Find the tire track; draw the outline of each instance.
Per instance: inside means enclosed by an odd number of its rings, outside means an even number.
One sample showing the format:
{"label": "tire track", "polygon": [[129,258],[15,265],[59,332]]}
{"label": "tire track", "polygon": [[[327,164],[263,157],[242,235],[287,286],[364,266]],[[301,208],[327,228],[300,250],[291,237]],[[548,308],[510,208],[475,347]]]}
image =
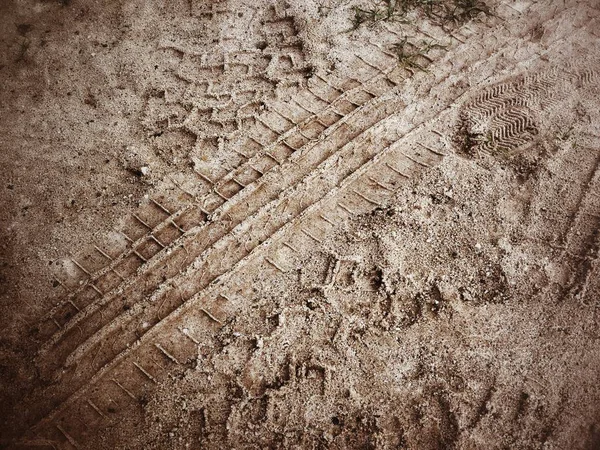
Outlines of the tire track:
{"label": "tire track", "polygon": [[[124,356],[128,354],[132,351],[130,348],[129,350],[125,350],[125,352],[121,354],[114,359],[112,361],[108,366],[106,366],[102,369],[95,375],[93,379],[97,379],[101,377],[101,375],[107,372],[109,372],[108,371],[110,367],[114,367],[116,365],[126,357]],[[143,342],[147,341],[151,337],[149,336],[154,336],[154,335],[159,332],[157,331],[163,328],[167,322],[165,322],[163,318],[163,322],[162,320],[159,327],[157,323],[157,329],[156,327],[151,330],[151,334],[148,335],[149,337],[143,337]],[[358,195],[357,193],[362,191],[358,190],[357,190],[354,194],[356,200],[361,199],[360,201],[366,201],[367,203],[371,203],[367,199],[369,199],[368,195],[366,195],[363,191],[362,195]],[[141,344],[142,340],[135,342],[133,349],[138,348]],[[407,158],[406,160],[416,164],[415,161],[419,161],[420,160],[416,158],[410,159]],[[266,248],[267,244],[263,243],[260,247],[255,247],[258,249]],[[366,169],[362,170],[364,171],[360,171],[360,175],[367,175]],[[437,116],[432,117],[434,118],[428,119],[431,121],[437,120]],[[241,262],[245,265],[249,264],[248,263],[247,260]],[[429,163],[422,161],[421,160],[421,164],[427,165]],[[171,319],[172,321],[174,316],[169,316],[169,322]],[[238,265],[236,265],[233,270],[237,270],[236,267],[241,267]],[[381,158],[377,160],[380,161],[384,159],[385,158]],[[396,168],[399,174],[401,171]],[[254,250],[255,254],[259,250]],[[307,239],[313,239],[311,238],[307,236]],[[233,273],[231,271],[227,273],[229,274]],[[262,250],[260,250],[259,255],[261,254]],[[180,307],[177,311],[181,311]],[[177,317],[181,314],[177,313]],[[151,382],[152,382],[149,377],[147,377],[150,381]],[[367,166],[370,167],[374,167],[371,165]],[[213,316],[215,314],[209,313]],[[356,174],[356,171],[352,172]],[[373,205],[369,206],[373,208]],[[319,206],[315,208],[320,208],[320,206]],[[287,229],[290,229],[288,225]],[[310,234],[310,230],[308,234],[309,236]],[[387,151],[389,154],[389,149]],[[273,269],[276,270],[280,270],[278,269]],[[398,157],[399,155],[395,156]],[[395,171],[391,171],[394,172],[395,174]],[[378,183],[382,184],[381,182]],[[210,286],[214,286],[214,283],[213,285]]]}
{"label": "tire track", "polygon": [[[66,301],[51,310],[44,320],[39,335],[41,339],[47,338],[56,332],[63,333],[62,328],[92,302],[98,302],[106,294],[123,288],[136,272],[144,272],[154,259],[178,244],[180,238],[193,228],[204,223],[228,201],[234,201],[237,193],[255,183],[266,173],[289,158],[291,154],[322,138],[350,113],[396,84],[385,75],[377,71],[365,84],[352,80],[345,80],[333,87],[328,79],[318,74],[313,78],[305,94],[307,103],[323,102],[326,106],[320,111],[305,111],[301,121],[282,112],[292,105],[273,102],[271,110],[264,114],[265,118],[257,118],[262,130],[253,134],[260,136],[265,129],[276,134],[272,125],[274,115],[291,123],[292,127],[285,131],[271,144],[259,143],[256,138],[249,138],[240,144],[243,149],[238,151],[245,161],[215,181],[198,171],[194,182],[202,184],[205,194],[199,198],[173,179],[171,190],[178,190],[188,197],[188,202],[177,206],[164,205],[170,200],[166,198],[149,200],[148,207],[133,215],[132,222],[142,230],[121,232],[130,248],[114,258],[99,246],[94,246],[94,253],[110,263],[95,273],[73,258],[74,265],[89,279],[67,295]],[[149,208],[160,214],[159,219],[149,220]],[[154,248],[149,252],[146,248],[149,244]]]}
{"label": "tire track", "polygon": [[[172,251],[153,264],[160,269],[166,263],[177,261],[176,257],[179,256],[179,265],[185,265],[188,260],[195,257],[208,246],[216,242],[228,233],[247,216],[252,214],[257,207],[270,199],[263,194],[265,183],[272,182],[277,183],[277,178],[267,175],[268,180],[262,177],[259,186],[254,185],[238,198],[231,202],[223,202],[219,209],[211,212],[213,219],[207,221],[204,225],[181,238],[178,244],[180,248],[179,252]],[[74,330],[74,326],[81,326],[82,319],[86,319],[92,314],[106,314],[106,309],[99,309],[104,306],[113,307],[115,296],[127,296],[128,304],[134,303],[141,299],[146,292],[141,289],[136,293],[130,291],[138,286],[137,278],[130,281],[126,290],[122,287],[111,295],[103,298],[78,314],[55,336],[50,345],[43,349],[42,354],[49,354],[53,359],[58,357],[56,344],[60,343],[69,332],[73,339],[77,340],[81,339],[79,330]],[[325,151],[334,151],[345,142],[354,138],[361,132],[361,127],[366,127],[371,125],[373,121],[378,119],[377,115],[371,116],[372,108],[368,107],[351,116],[351,120],[347,121],[335,127],[329,135],[334,137],[339,143],[332,148]],[[302,148],[298,155],[304,155],[313,150],[324,146],[310,145]],[[281,175],[280,165],[271,172]],[[287,166],[287,170],[299,170],[294,167]],[[354,116],[359,116],[355,121]],[[49,349],[54,349],[50,354]],[[159,262],[163,265],[159,267]]]}
{"label": "tire track", "polygon": [[560,257],[569,264],[572,269],[569,279],[565,288],[565,296],[577,299],[583,303],[587,301],[588,288],[593,280],[592,276],[598,265],[597,261],[600,248],[600,142],[595,142],[595,146],[590,149],[596,156],[595,164],[590,177],[585,183],[581,196],[574,209],[571,222],[564,236],[564,247]]}
{"label": "tire track", "polygon": [[[124,231],[120,236],[116,254],[122,253],[120,247],[127,246],[131,247],[122,255],[114,256],[115,252],[98,244],[86,254],[67,262],[74,282],[70,283],[57,277],[53,282],[57,285],[62,285],[67,291],[69,299],[54,308],[40,334],[41,339],[58,328],[82,307],[71,298],[75,295],[80,295],[88,299],[113,289],[119,281],[128,277],[155,254],[175,239],[174,235],[182,234],[184,229],[192,227],[176,221],[190,222],[196,225],[206,214],[202,211],[178,211],[179,207],[166,205],[168,199],[155,199],[159,204],[152,203],[149,208],[142,208],[136,215],[144,220],[131,219],[133,232]],[[215,72],[231,70],[236,75],[233,79],[240,79],[235,69],[239,66],[244,66],[246,72],[257,72],[249,61],[243,60],[247,55],[252,61],[257,55],[256,51],[231,53],[231,57],[207,54],[201,51],[190,50],[183,44],[166,40],[160,47],[182,55],[189,54],[200,59],[201,65],[212,75],[207,80],[206,94],[217,103],[222,102],[221,96],[225,95],[235,99],[237,94],[229,89],[216,87],[212,81]],[[395,61],[393,55],[379,44],[371,43],[371,50],[367,58],[358,56],[355,61],[371,79],[374,69],[376,74],[388,70],[388,83],[393,84],[402,80],[401,70],[389,71],[390,58]],[[297,44],[296,33],[293,18],[275,8],[271,18],[267,20],[267,24],[276,24],[283,21],[288,31],[283,33],[283,39],[273,44],[273,50],[279,45]],[[228,153],[231,158],[245,159],[247,155],[238,149],[259,145],[254,139],[241,138],[231,142],[219,143],[218,148],[219,154]],[[259,103],[254,95],[249,98],[241,91],[240,98],[246,98],[247,102],[232,101],[237,107],[236,120],[254,119],[258,110],[252,109],[249,114],[238,114],[247,107],[252,108]],[[223,167],[217,167],[217,173],[204,175],[199,173],[197,179],[190,179],[188,184],[201,184],[205,191],[210,180],[230,176],[222,173]],[[214,17],[220,14],[228,14],[227,8],[222,5],[215,10],[212,6],[190,13],[195,17]],[[164,90],[151,94],[169,103],[178,103],[177,95]],[[357,80],[340,80],[341,85],[328,87],[343,93],[349,85],[357,85]],[[301,93],[315,94],[308,103],[322,102],[323,97],[309,88]],[[159,218],[153,221],[159,224],[152,230],[146,224],[154,222],[143,217],[155,215],[158,208]],[[228,188],[233,189],[247,182],[238,178],[229,183]],[[427,31],[414,30],[415,36],[432,37],[430,26]],[[185,126],[178,122],[173,125],[174,130],[182,130],[189,133],[194,130],[185,130]],[[257,137],[271,131],[268,126],[254,133]],[[160,116],[161,121],[171,122],[173,117],[168,114]],[[392,42],[398,34],[390,31],[388,41]],[[313,80],[323,80],[326,85],[330,82],[318,74]],[[202,103],[205,106],[193,106],[201,109],[216,106]],[[373,83],[375,90],[385,88],[385,81],[381,87]],[[209,116],[228,115],[213,111]],[[303,114],[314,115],[314,111],[303,110]],[[192,199],[189,191],[185,190],[181,192]],[[175,183],[169,189],[180,187],[181,183]],[[189,85],[194,84],[194,79],[184,81]],[[271,33],[264,31],[267,35],[278,35],[279,32]],[[198,28],[198,24],[192,24],[188,28]],[[328,112],[330,118],[336,112]],[[161,213],[166,213],[168,217],[163,217]],[[120,263],[123,269],[116,268]],[[224,191],[225,196],[232,195]],[[384,82],[385,78],[378,80]],[[331,74],[326,78],[332,78]],[[109,267],[103,267],[108,263]]]}
{"label": "tire track", "polygon": [[[135,220],[152,231],[149,236],[144,236],[137,241],[151,240],[159,243],[156,253],[150,257],[141,254],[133,242],[130,251],[117,258],[112,258],[99,249],[95,248],[111,260],[111,264],[100,274],[117,273],[119,281],[110,290],[97,288],[93,282],[83,286],[68,298],[66,304],[67,314],[64,305],[52,311],[46,320],[48,332],[40,334],[44,336],[49,334],[53,337],[43,346],[40,353],[45,355],[66,333],[76,334],[81,337],[84,331],[79,328],[73,330],[80,320],[96,310],[139,281],[143,273],[157,266],[169,252],[190,253],[184,243],[187,233],[196,229],[183,229],[176,220],[190,211],[201,216],[205,225],[214,215],[218,215],[227,201],[236,201],[236,196],[242,189],[250,188],[260,180],[264,174],[289,158],[294,152],[302,151],[314,143],[316,137],[323,139],[337,127],[345,124],[345,117],[362,106],[369,100],[381,94],[395,84],[386,75],[377,71],[364,85],[354,80],[351,91],[342,91],[339,87],[332,88],[336,94],[324,111],[311,116],[284,134],[274,143],[259,151],[252,156],[239,168],[229,173],[217,182],[213,182],[205,175],[199,174],[201,180],[211,186],[211,191],[201,199],[174,213],[157,201],[152,200],[151,204],[162,213],[170,215],[156,226],[152,227],[139,214],[135,214]],[[317,76],[314,83],[309,86],[310,100],[332,94],[331,85],[325,77]],[[155,235],[162,229],[168,227],[174,227],[179,233],[174,240],[157,239]],[[140,263],[135,272],[129,271],[123,276],[124,271],[118,267],[132,257]],[[318,124],[317,132],[312,136],[305,136],[310,128]],[[248,180],[248,172],[254,173],[255,178]],[[88,300],[90,292],[96,297],[93,301]],[[335,120],[327,119],[333,112]],[[348,112],[345,116],[338,111]],[[267,119],[262,121],[268,127]],[[287,105],[276,105],[281,108]],[[171,260],[176,257],[170,254]],[[284,113],[277,112],[280,116]]]}
{"label": "tire track", "polygon": [[[259,101],[266,97],[268,92],[253,91],[249,77],[240,75],[240,67],[259,78],[271,78],[276,75],[266,73],[267,65],[255,67],[257,59],[283,59],[282,52],[292,51],[303,52],[301,41],[298,37],[293,18],[279,8],[269,8],[267,12],[251,7],[243,12],[251,19],[240,18],[239,11],[230,11],[227,4],[219,4],[218,9],[211,6],[190,5],[188,23],[182,19],[187,41],[183,43],[162,37],[159,46],[166,51],[180,56],[187,55],[198,60],[198,66],[188,81],[166,80],[148,94],[147,107],[156,106],[157,110],[150,113],[156,122],[168,124],[173,133],[193,134],[182,125],[183,119],[177,117],[178,112],[188,116],[187,108],[193,104],[196,108],[212,110],[209,120],[224,121],[220,126],[225,127],[232,116],[240,123],[253,115],[241,117],[237,113],[232,115],[230,111],[243,111],[246,103]],[[149,229],[143,222],[131,217],[123,234],[107,246],[99,245],[100,253],[93,248],[66,263],[67,279],[60,277],[53,281],[56,286],[62,285],[67,291],[80,291],[80,283],[89,280],[85,287],[88,298],[111,289],[118,280],[127,277],[161,248],[161,243],[167,244],[175,238],[158,237],[156,233],[177,234],[184,225],[169,221],[158,230],[147,236]],[[242,25],[247,24],[253,31],[249,40],[227,39],[219,34],[219,44],[212,47],[219,49],[208,54],[206,46],[195,44],[197,32],[206,26],[221,27],[220,22],[212,22],[213,17],[228,17]],[[288,59],[296,64],[294,70],[298,83],[305,78],[306,64],[303,57],[297,55]],[[153,217],[156,213],[149,202],[145,210],[138,211],[137,217]],[[133,254],[120,274],[112,260],[122,260]],[[161,125],[157,128],[146,128],[151,136],[170,132]],[[196,175],[189,177],[188,184],[205,184],[204,180]],[[271,64],[271,73],[289,73],[276,64]],[[79,306],[71,304],[63,312],[63,316],[71,314]],[[118,257],[126,245],[132,247],[124,257]],[[182,12],[174,6],[172,13],[179,17]],[[210,75],[206,80],[202,79],[203,69]],[[164,217],[157,221],[143,219],[147,223],[160,223]],[[224,72],[224,77],[215,77],[218,71]],[[97,278],[102,278],[99,282],[107,287],[100,286],[95,283]],[[60,314],[56,314],[56,321],[61,325]],[[168,206],[168,210],[176,211],[180,208]],[[101,270],[104,266],[112,264],[112,268]],[[162,110],[171,107],[176,109],[170,112]],[[164,200],[154,199],[166,206]],[[182,69],[175,67],[175,75]],[[182,214],[194,215],[188,210]],[[254,48],[259,42],[262,49]],[[276,77],[272,81],[285,81]],[[232,97],[227,102],[224,96]],[[189,217],[196,222],[199,218]]]}
{"label": "tire track", "polygon": [[[239,244],[241,238],[239,230],[251,225],[246,224],[260,208],[277,198],[284,186],[294,186],[298,180],[316,167],[323,161],[343,149],[347,142],[367,132],[361,127],[372,127],[392,112],[399,103],[391,101],[388,97],[379,101],[371,108],[367,108],[352,122],[357,128],[353,130],[340,128],[339,136],[335,135],[321,145],[313,147],[314,151],[299,152],[299,156],[277,170],[257,188],[248,192],[240,201],[223,210],[222,214],[223,220],[215,220],[208,223],[206,227],[194,234],[184,245],[181,253],[184,267],[192,258],[194,270],[202,274],[202,279],[197,282],[203,287],[212,281],[214,269],[209,271],[205,261],[213,255],[219,262],[219,266],[226,265],[223,258],[229,255],[220,244],[231,240]],[[82,342],[92,335],[95,342],[105,339],[99,331],[108,323],[120,316],[131,315],[139,308],[149,308],[148,302],[142,302],[147,291],[140,289],[140,284],[132,284],[131,289],[118,294],[123,296],[123,301],[132,307],[126,311],[123,310],[123,304],[115,299],[106,302],[71,328],[72,334],[61,335],[62,339],[47,354],[54,364],[62,365],[65,361],[65,356],[71,353],[77,346],[87,348]],[[169,285],[180,286],[185,279],[185,287],[180,294],[185,298],[191,285],[188,273],[179,274],[179,265],[175,265],[172,278],[167,272],[167,279],[161,282],[164,272],[156,277],[157,292]],[[168,307],[154,292],[150,294],[149,303]],[[75,357],[66,359],[67,367],[77,360],[84,351],[79,351]],[[246,251],[247,246],[237,245],[232,250]],[[149,283],[152,290],[155,283]],[[130,337],[136,340],[135,334]],[[166,262],[162,261],[162,268]]]}
{"label": "tire track", "polygon": [[[119,363],[126,360],[127,355],[132,354],[133,350],[137,350],[135,354],[139,356],[139,358],[146,357],[146,353],[141,354],[141,350],[138,352],[142,345],[145,344],[162,330],[164,331],[166,326],[176,318],[182,319],[181,317],[183,308],[179,308],[174,316],[172,315],[168,318],[161,321],[139,340],[134,345],[131,349],[128,349],[121,353],[106,366],[93,376],[91,383],[90,382],[79,391],[79,393],[74,395],[65,404],[65,406],[70,404],[72,405],[84,396],[87,388],[88,387],[95,382],[102,379],[105,374],[109,373],[116,373],[120,368]],[[60,442],[78,442],[75,440],[80,438],[74,434],[82,432],[77,427],[70,429],[67,422],[62,422],[59,419],[51,428],[50,434],[58,436],[55,438]],[[147,365],[143,363],[137,362],[137,365],[133,365],[139,376],[144,377],[146,383],[157,385],[160,381],[160,377],[151,371],[150,367],[155,367],[151,365]],[[373,198],[363,192],[360,186],[355,192],[353,191],[355,201],[362,201],[368,203],[372,207]],[[208,313],[205,318],[208,322],[216,326],[218,323],[213,321],[209,316],[217,317],[208,307],[203,309]],[[420,165],[417,161],[418,161],[422,164],[427,165],[428,163],[424,161],[420,161],[415,153],[413,156],[408,155],[404,155],[411,158],[402,161],[411,161],[412,163]],[[263,249],[267,248],[273,241],[271,240],[266,246],[264,242],[259,247],[255,247],[261,251],[255,251],[254,256],[262,257]],[[125,390],[121,389],[121,395],[132,400],[135,395],[133,397],[126,392],[132,393],[124,384],[121,385],[127,389]],[[165,352],[161,352],[164,358],[174,364],[176,364],[175,361],[180,359],[176,358],[169,358]],[[56,416],[59,410],[56,410],[55,413],[51,413],[47,418],[41,422],[50,424],[49,419]],[[191,342],[195,343],[199,342],[197,338],[192,336],[187,339]],[[390,168],[391,172],[400,174],[401,172],[398,167],[391,165],[397,170],[395,171]],[[313,239],[310,235],[313,231],[305,230],[309,232],[305,234],[307,239]],[[87,400],[89,400],[89,398],[84,401],[87,405],[87,409],[94,409]],[[181,328],[181,335],[187,336],[186,328]],[[377,182],[374,185],[380,184],[384,186],[386,185],[374,178],[373,179]],[[154,363],[156,370],[160,370],[160,364]],[[75,421],[71,415],[67,414],[66,416],[60,416],[64,419],[70,417]],[[128,374],[130,373],[123,368],[121,374]],[[314,208],[320,210],[324,207],[322,204]],[[248,260],[243,261],[243,265],[248,267]],[[189,306],[191,302],[185,305],[188,313],[189,313]],[[426,115],[430,112],[426,110],[424,111],[419,111]],[[366,176],[368,172],[361,171],[360,174]],[[391,154],[391,150],[387,149],[385,154]],[[382,162],[385,158],[377,159],[378,162]],[[91,400],[94,405],[98,406],[95,400]],[[232,270],[236,270],[240,265],[238,265]],[[397,158],[401,157],[399,153],[396,157]],[[230,271],[228,276],[231,276],[232,272]],[[96,412],[97,416],[102,416]],[[290,230],[289,226],[285,229]],[[339,207],[346,212],[344,208]],[[370,168],[375,166],[369,165]],[[275,271],[280,269],[274,268]],[[171,354],[170,350],[166,351]],[[431,85],[428,89],[432,89]],[[415,118],[416,112],[413,115]],[[435,120],[435,117],[430,120]],[[207,293],[206,290],[203,295]],[[218,317],[217,320],[221,321]],[[302,217],[306,217],[304,214]],[[197,300],[193,303],[197,303]],[[101,408],[97,408],[103,411]],[[273,262],[277,263],[275,260]],[[211,287],[210,289],[214,291]],[[59,409],[63,410],[64,408]]]}
{"label": "tire track", "polygon": [[[536,187],[537,200],[529,217],[530,239],[555,252],[556,267],[560,268],[558,275],[550,276],[548,285],[543,291],[543,295],[555,297],[557,302],[578,300],[583,307],[594,307],[598,305],[594,297],[598,291],[598,259],[600,252],[600,142],[595,134],[582,131],[582,135],[586,135],[585,144],[571,147],[555,156],[552,161],[553,169],[547,179],[541,180]],[[560,186],[570,186],[561,190]],[[544,227],[538,229],[540,222]]]}

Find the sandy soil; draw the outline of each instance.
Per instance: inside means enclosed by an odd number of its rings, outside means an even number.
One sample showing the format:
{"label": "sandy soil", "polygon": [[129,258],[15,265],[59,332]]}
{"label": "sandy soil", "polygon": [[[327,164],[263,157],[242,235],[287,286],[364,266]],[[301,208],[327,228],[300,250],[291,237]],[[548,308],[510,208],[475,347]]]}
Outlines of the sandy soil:
{"label": "sandy soil", "polygon": [[600,262],[600,75],[600,10],[594,0],[512,1],[439,0],[428,5],[418,1],[374,2],[357,0],[257,1],[136,0],[132,1],[16,0],[0,3],[0,136],[1,150],[0,382],[0,448],[109,449],[224,448],[600,449]]}

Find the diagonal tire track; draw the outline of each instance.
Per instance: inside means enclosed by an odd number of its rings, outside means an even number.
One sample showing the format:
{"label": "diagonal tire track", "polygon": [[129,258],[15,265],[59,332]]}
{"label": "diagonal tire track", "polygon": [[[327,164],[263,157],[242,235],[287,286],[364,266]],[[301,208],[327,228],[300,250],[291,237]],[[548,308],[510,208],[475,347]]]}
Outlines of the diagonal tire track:
{"label": "diagonal tire track", "polygon": [[[123,358],[123,356],[120,356],[115,359],[114,359],[112,364],[114,364]],[[104,369],[98,374],[103,373],[108,369]],[[435,118],[435,117],[431,119],[429,120],[434,120]],[[130,351],[126,351],[127,354]],[[153,330],[154,334],[156,331]],[[105,366],[108,367],[110,366]],[[94,378],[96,378],[95,376]]]}
{"label": "diagonal tire track", "polygon": [[[282,189],[281,175],[283,169],[278,166],[272,175],[267,175],[268,180],[264,179],[260,186],[246,190],[236,202],[224,203],[222,208],[213,212],[214,218],[203,226],[180,239],[181,250],[179,252],[181,265],[185,265],[187,260],[196,256],[207,248],[225,237],[231,230]],[[89,324],[90,318],[100,324],[110,317],[112,310],[115,315],[121,307],[114,301],[117,296],[126,296],[127,304],[140,302],[147,293],[147,290],[137,288],[139,279],[134,279],[127,285],[128,289],[121,289],[75,316],[71,323],[55,336],[50,345],[43,349],[41,356],[48,354],[59,366],[64,360],[59,356],[71,350],[73,344],[78,344],[84,335],[97,331],[98,326],[89,328],[87,334],[82,327],[82,320]],[[306,155],[321,152],[317,160],[324,158],[348,141],[359,135],[362,128],[370,126],[375,121],[379,120],[378,114],[374,113],[374,107],[386,102],[379,101],[369,107],[357,111],[351,118],[355,118],[356,126],[350,126],[348,120],[339,125],[327,136],[336,144],[329,148],[320,141],[314,145],[302,148],[292,160],[299,159]],[[172,251],[166,260],[160,260],[154,265],[177,262]],[[262,193],[269,182],[277,188],[267,195]],[[285,169],[294,172],[295,177],[301,173],[297,168],[289,165]],[[167,280],[159,281],[165,274],[161,274],[156,282],[163,286]],[[63,344],[62,348],[56,346],[68,341],[72,342],[71,346]],[[312,166],[302,167],[303,171],[310,170]]]}
{"label": "diagonal tire track", "polygon": [[[261,149],[251,156],[245,154],[246,161],[223,176],[215,182],[199,172],[200,181],[209,185],[211,190],[199,199],[188,192],[193,201],[173,213],[157,201],[151,200],[167,216],[156,226],[149,226],[135,214],[136,219],[150,229],[150,233],[131,242],[130,249],[116,257],[111,257],[103,251],[96,248],[110,263],[95,274],[90,274],[88,270],[83,270],[90,276],[89,280],[70,294],[65,302],[52,309],[43,321],[53,322],[62,321],[60,317],[65,304],[72,304],[79,314],[75,314],[75,319],[81,316],[80,310],[91,306],[86,297],[89,293],[88,288],[92,288],[99,297],[92,301],[92,305],[103,303],[102,296],[111,295],[127,286],[132,280],[119,274],[119,267],[127,257],[133,256],[140,260],[141,266],[137,268],[137,273],[147,271],[164,253],[180,243],[182,236],[193,229],[184,230],[176,223],[180,218],[199,208],[204,223],[213,214],[217,213],[226,201],[236,201],[236,194],[253,183],[260,180],[263,175],[288,158],[290,154],[313,144],[310,139],[304,136],[303,131],[316,122],[323,123],[322,117],[339,109],[341,104],[351,102],[352,108],[345,107],[345,113],[336,113],[336,117],[320,127],[320,135],[321,139],[344,123],[349,114],[363,106],[365,99],[361,102],[353,101],[368,89],[370,93],[366,98],[373,98],[377,95],[383,93],[380,84],[383,80],[392,85],[385,74],[375,74],[366,84],[353,82],[350,90],[340,92],[325,108],[306,118],[278,137],[276,141]],[[173,227],[177,229],[179,236],[165,245],[161,243],[162,250],[148,258],[142,257],[136,249],[149,240],[157,240],[155,236],[165,229]],[[103,292],[97,289],[95,283],[110,273],[117,273],[121,281],[109,290]],[[58,336],[66,331],[60,328],[68,329],[73,320],[68,320],[65,324],[59,326],[57,332],[51,331],[50,336],[55,332]],[[41,348],[43,354],[52,344],[52,340]],[[248,183],[248,172],[254,175]]]}
{"label": "diagonal tire track", "polygon": [[[119,356],[106,366],[106,369],[102,369],[97,375],[93,377],[93,380],[98,380],[104,374],[109,371],[110,367],[114,367],[114,365],[125,358],[127,354],[131,353],[131,350],[126,350],[125,353]],[[159,331],[159,327],[158,327],[151,330],[152,336],[155,336]],[[164,321],[159,324],[160,328],[164,328],[168,322]],[[146,342],[151,336],[144,336],[144,342]],[[78,396],[76,395],[74,400],[67,401],[67,403],[72,403]],[[173,320],[173,316],[170,316],[169,320],[171,321]],[[136,343],[136,349],[140,345]],[[247,259],[244,263],[247,264]],[[66,433],[62,433],[66,435]]]}
{"label": "diagonal tire track", "polygon": [[[102,306],[122,295],[135,284],[145,279],[138,269],[138,276],[124,280],[116,288],[101,296],[83,309],[77,307],[77,312],[42,348],[40,352],[42,356],[48,353],[55,345],[63,340],[63,336],[71,336],[76,342],[86,335],[87,331],[80,326],[80,322],[91,314],[100,314],[103,322],[105,315],[111,314],[105,311],[97,312]],[[341,126],[346,125],[347,120],[353,112],[358,113],[361,107],[365,105],[364,100],[358,102],[351,100],[361,94],[368,93],[367,99],[385,91],[385,87],[389,87],[394,84],[389,81],[386,74],[376,74],[365,85],[354,81],[354,88],[349,91],[342,92],[334,98],[332,103],[325,109],[335,110],[338,102],[350,99],[356,109],[344,117],[341,116],[322,132],[320,139],[326,139]],[[186,233],[195,233],[196,230],[192,229],[185,233],[174,241],[169,247],[163,246],[163,251],[158,253],[156,258],[145,261],[141,269],[157,267],[160,263],[164,265],[168,260],[177,261],[173,253],[186,253],[186,258],[189,253],[189,249],[185,247]],[[311,147],[313,143],[305,140],[306,144],[298,149],[290,146],[287,142],[291,134],[286,132],[275,143],[248,159],[247,163],[243,165],[242,170],[247,167],[255,168],[257,159],[267,154],[274,160],[279,160],[271,156],[276,148],[284,146],[293,151],[304,151],[307,147]],[[238,192],[243,188],[253,188],[241,182],[235,177],[239,170],[235,170],[215,184],[213,191],[218,192],[225,185],[233,180],[238,188]],[[234,193],[234,197],[226,199],[222,198],[220,204],[216,210],[211,208],[204,210],[206,215],[217,216],[226,206],[226,200],[234,201],[238,200]],[[310,117],[295,128],[301,131],[303,125],[309,124],[319,119],[323,112],[318,112],[316,116]],[[176,215],[171,215],[161,224],[172,225]],[[211,193],[200,202],[206,204],[206,198],[212,195],[213,199],[224,195]],[[132,298],[128,298],[128,304],[122,304],[123,308],[128,308]],[[60,365],[61,359],[56,358],[56,365]],[[184,266],[187,259],[183,259],[180,265]],[[350,140],[354,136],[347,136],[346,140]],[[208,229],[212,224],[205,224]],[[366,118],[363,123],[369,123]],[[70,297],[69,302],[73,301]],[[162,208],[168,212],[166,208]]]}

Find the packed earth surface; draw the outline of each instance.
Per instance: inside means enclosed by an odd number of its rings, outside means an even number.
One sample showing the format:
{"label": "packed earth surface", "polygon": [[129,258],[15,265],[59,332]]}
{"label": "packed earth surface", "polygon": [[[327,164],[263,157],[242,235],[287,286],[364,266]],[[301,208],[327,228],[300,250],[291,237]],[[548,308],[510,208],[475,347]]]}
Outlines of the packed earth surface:
{"label": "packed earth surface", "polygon": [[600,449],[600,4],[595,0],[4,0],[0,5],[0,449]]}

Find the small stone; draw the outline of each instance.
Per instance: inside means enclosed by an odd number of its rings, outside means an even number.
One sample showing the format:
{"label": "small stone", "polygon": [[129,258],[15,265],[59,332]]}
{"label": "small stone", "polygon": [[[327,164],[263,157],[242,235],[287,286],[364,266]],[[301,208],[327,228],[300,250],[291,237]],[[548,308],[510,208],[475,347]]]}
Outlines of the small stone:
{"label": "small stone", "polygon": [[148,166],[142,166],[140,169],[140,173],[144,176],[146,176],[148,175],[150,170]]}
{"label": "small stone", "polygon": [[471,294],[468,290],[465,290],[461,293],[463,300],[468,301],[473,301],[473,298]]}

